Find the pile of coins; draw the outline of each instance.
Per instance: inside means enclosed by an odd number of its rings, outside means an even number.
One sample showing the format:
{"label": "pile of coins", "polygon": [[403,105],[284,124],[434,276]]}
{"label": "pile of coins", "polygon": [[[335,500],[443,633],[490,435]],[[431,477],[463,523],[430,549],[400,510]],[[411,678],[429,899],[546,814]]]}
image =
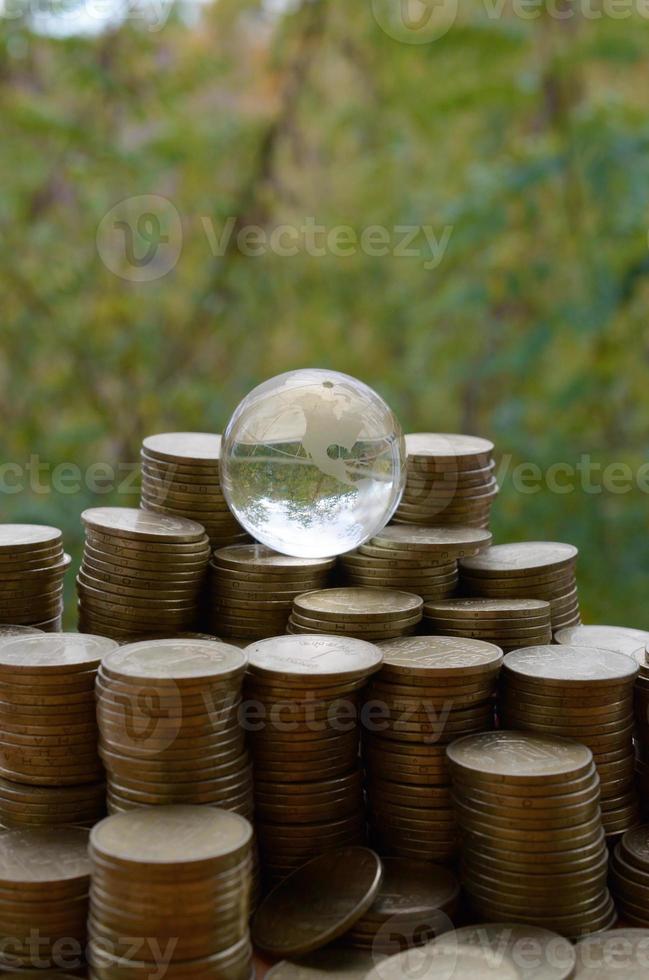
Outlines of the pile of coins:
{"label": "pile of coins", "polygon": [[86,943],[90,865],[88,854],[88,832],[82,828],[59,827],[52,829],[16,829],[0,834],[0,969],[5,970],[26,971],[38,969],[43,976],[46,969],[59,970],[64,969],[77,970],[83,965]]}
{"label": "pile of coins", "polygon": [[109,811],[118,812],[144,806],[179,804],[210,804],[253,818],[252,769],[238,715],[246,658],[239,648],[212,641],[167,639],[148,641],[122,646],[104,659],[97,681],[97,713],[101,736],[100,751],[107,773]]}
{"label": "pile of coins", "polygon": [[617,916],[607,888],[608,856],[599,807],[599,781],[590,750],[574,741],[503,731],[461,738],[448,749],[458,821],[463,835],[462,882],[474,913],[486,922],[517,922],[550,929],[568,938],[611,928]]}
{"label": "pile of coins", "polygon": [[450,861],[456,857],[458,849],[457,823],[453,810],[445,746],[460,736],[494,728],[493,701],[503,653],[497,646],[475,640],[420,636],[393,640],[379,645],[384,657],[383,666],[368,685],[363,721],[363,756],[365,765],[368,818],[372,843],[380,853],[425,861]]}
{"label": "pile of coins", "polygon": [[460,563],[461,587],[464,595],[488,598],[531,598],[550,602],[553,631],[577,625],[581,622],[576,576],[577,549],[572,545],[550,542],[520,542],[493,546],[476,557],[463,559]]}
{"label": "pile of coins", "polygon": [[359,744],[358,698],[370,675],[380,668],[382,655],[375,645],[358,640],[332,636],[285,636],[260,641],[247,648],[249,674],[246,683],[246,703],[255,708],[254,724],[249,725],[255,775],[256,824],[264,874],[268,883],[277,883],[308,860],[332,848],[363,841],[365,823],[361,775],[358,762]]}
{"label": "pile of coins", "polygon": [[328,633],[374,641],[413,634],[422,617],[423,600],[420,596],[402,591],[354,587],[342,587],[304,593],[295,598],[287,629],[288,633],[305,635]]}
{"label": "pile of coins", "polygon": [[210,566],[206,615],[211,628],[220,635],[249,642],[285,633],[294,597],[309,589],[321,589],[326,586],[329,573],[334,565],[334,559],[307,559],[279,554],[260,544],[228,546],[215,551]]}
{"label": "pile of coins", "polygon": [[248,821],[238,815],[210,807],[174,806],[159,808],[145,808],[109,817],[92,828],[90,841],[92,872],[89,925],[89,960],[94,980],[111,980],[162,976],[171,980],[251,980],[252,956],[249,933],[252,828]]}
{"label": "pile of coins", "polygon": [[633,708],[634,683],[638,668],[635,660],[625,655],[593,648],[556,645],[531,647],[509,653],[504,661],[500,707],[503,726],[515,729],[575,739],[591,748],[600,779],[602,817],[607,836],[619,835],[639,822],[638,804],[634,788]]}
{"label": "pile of coins", "polygon": [[[19,783],[34,787],[64,787],[103,782],[103,770],[98,753],[98,732],[95,711],[95,680],[99,663],[116,645],[111,639],[80,634],[41,634],[14,636],[0,643],[0,775],[10,788],[0,791],[0,809],[9,809],[9,800],[27,796],[27,792],[15,788],[12,797],[10,784]],[[85,806],[100,796],[100,787],[90,787],[79,794],[81,805],[78,814],[73,804],[66,815],[72,818],[86,813]],[[39,807],[52,800],[57,794],[29,792],[31,805]]]}
{"label": "pile of coins", "polygon": [[410,861],[399,858],[382,858],[383,877],[380,889],[372,906],[353,926],[341,941],[349,946],[376,954],[393,955],[412,947],[423,945],[451,928],[459,910],[460,883],[450,870],[425,863]]}
{"label": "pile of coins", "polygon": [[625,921],[634,926],[649,927],[649,826],[643,825],[628,831],[617,845],[612,856],[610,887],[620,915]]}
{"label": "pile of coins", "polygon": [[181,432],[152,435],[144,439],[141,451],[141,506],[144,510],[193,520],[205,528],[214,549],[249,539],[229,509],[221,489],[219,465],[222,436],[208,433]]}
{"label": "pile of coins", "polygon": [[105,507],[86,510],[82,515],[86,536],[82,565],[77,580],[79,600],[79,628],[127,643],[161,631],[171,634],[195,629],[210,550],[209,542],[202,526],[192,521],[128,508]]}
{"label": "pile of coins", "polygon": [[419,433],[406,435],[407,465],[407,479],[403,496],[393,520],[404,524],[429,525],[461,525],[488,528],[492,505],[498,493],[498,485],[494,473],[493,444],[487,440],[471,436],[452,434]]}
{"label": "pile of coins", "polygon": [[598,625],[589,625],[565,629],[558,632],[555,637],[556,642],[560,644],[596,648],[630,656],[637,662],[639,669],[634,690],[636,762],[636,786],[644,815],[649,817],[649,658],[647,654],[647,645],[649,641],[649,632],[625,627]]}
{"label": "pile of coins", "polygon": [[491,536],[488,531],[467,527],[408,527],[401,525],[392,525],[353,552],[339,558],[339,565],[344,580],[351,585],[402,590],[414,593],[426,599],[442,599],[451,595],[456,591],[458,583],[458,558],[476,554],[490,545]]}
{"label": "pile of coins", "polygon": [[506,651],[532,645],[552,643],[551,613],[549,603],[541,600],[521,599],[457,599],[443,601],[427,602],[424,606],[423,628],[432,633],[447,636],[475,638],[495,644]]}
{"label": "pile of coins", "polygon": [[64,553],[61,530],[53,527],[36,525],[6,524],[0,526],[0,623],[15,626],[31,626],[47,632],[60,632],[63,607],[63,584],[65,573],[71,562],[70,557]]}

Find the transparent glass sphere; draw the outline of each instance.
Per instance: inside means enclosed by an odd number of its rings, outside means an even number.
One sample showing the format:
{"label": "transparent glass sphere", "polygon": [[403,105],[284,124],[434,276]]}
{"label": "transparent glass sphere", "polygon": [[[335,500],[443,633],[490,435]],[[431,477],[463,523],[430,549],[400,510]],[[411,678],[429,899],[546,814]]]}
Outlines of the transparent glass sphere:
{"label": "transparent glass sphere", "polygon": [[223,436],[221,452],[221,481],[226,500],[239,521],[255,539],[280,552],[294,556],[314,558],[339,555],[360,545],[388,523],[400,500],[405,480],[405,441],[396,415],[376,392],[351,376],[322,369],[304,369],[280,375],[256,387],[237,407]]}

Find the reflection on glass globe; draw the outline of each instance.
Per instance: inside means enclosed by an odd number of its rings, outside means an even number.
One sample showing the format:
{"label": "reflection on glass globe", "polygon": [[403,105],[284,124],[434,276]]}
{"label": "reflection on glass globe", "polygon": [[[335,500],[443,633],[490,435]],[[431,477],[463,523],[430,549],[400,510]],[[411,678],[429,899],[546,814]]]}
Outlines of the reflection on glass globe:
{"label": "reflection on glass globe", "polygon": [[255,539],[280,552],[301,557],[327,557],[342,554],[360,545],[386,525],[399,503],[405,480],[405,444],[400,424],[384,400],[368,386],[348,375],[320,369],[305,369],[277,376],[254,389],[238,406],[224,433],[221,452],[221,482],[227,501],[238,520]]}

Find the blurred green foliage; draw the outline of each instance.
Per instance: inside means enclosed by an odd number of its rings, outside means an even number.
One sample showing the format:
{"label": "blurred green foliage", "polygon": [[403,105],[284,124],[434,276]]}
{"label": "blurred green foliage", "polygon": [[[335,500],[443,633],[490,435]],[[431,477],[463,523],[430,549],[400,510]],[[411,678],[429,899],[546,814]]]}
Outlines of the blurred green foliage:
{"label": "blurred green foliage", "polygon": [[[218,0],[189,22],[179,9],[157,32],[134,20],[93,37],[55,38],[34,34],[24,19],[0,19],[0,141],[1,462],[25,466],[35,453],[45,465],[39,492],[28,474],[21,493],[0,492],[1,519],[32,520],[61,525],[77,559],[81,541],[79,511],[95,501],[137,504],[137,494],[51,487],[52,467],[136,461],[142,435],[172,429],[221,430],[239,399],[263,378],[303,365],[327,366],[359,376],[389,399],[407,430],[462,431],[490,435],[505,459],[494,527],[499,539],[557,539],[578,544],[585,619],[646,627],[649,568],[647,488],[619,492],[601,485],[606,466],[623,462],[634,475],[648,458],[649,116],[647,111],[649,22],[641,16],[519,19],[506,4],[501,17],[489,17],[483,0],[469,0],[444,38],[423,45],[401,44],[378,27],[369,1],[309,0],[272,19],[253,0]],[[417,255],[311,255],[243,254],[234,235],[221,255],[213,254],[209,231],[219,237],[229,217],[270,231],[280,224],[367,227],[431,226],[439,240],[449,228],[448,246],[436,267],[424,236],[417,236]],[[123,198],[154,194],[169,200],[182,220],[182,253],[171,272],[151,282],[136,283],[109,271],[95,244],[103,217]],[[584,453],[603,468],[591,480],[596,490],[522,492],[514,476],[520,462],[576,464]]]}

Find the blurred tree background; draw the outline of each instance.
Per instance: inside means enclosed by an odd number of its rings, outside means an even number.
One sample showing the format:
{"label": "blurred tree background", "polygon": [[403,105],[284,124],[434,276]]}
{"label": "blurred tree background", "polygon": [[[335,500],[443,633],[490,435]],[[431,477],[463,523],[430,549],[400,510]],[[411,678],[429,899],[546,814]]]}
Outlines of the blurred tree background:
{"label": "blurred tree background", "polygon": [[[369,0],[304,0],[272,9],[258,0],[216,0],[201,7],[175,6],[162,26],[131,16],[86,34],[43,30],[28,11],[0,18],[0,157],[1,409],[2,519],[52,523],[64,527],[69,550],[80,556],[80,510],[96,502],[138,503],[132,485],[93,487],[84,477],[91,464],[135,463],[143,435],[176,428],[221,431],[240,397],[265,377],[302,365],[326,366],[358,376],[379,390],[399,414],[406,431],[462,431],[491,436],[504,460],[494,529],[499,540],[551,539],[575,542],[581,550],[580,576],[586,620],[649,627],[648,486],[634,486],[648,455],[649,147],[649,20],[629,8],[630,17],[583,17],[571,0],[534,19],[485,0],[466,0],[452,29],[430,44],[404,44],[380,28]],[[400,226],[430,227],[448,246],[437,263],[422,233],[409,254],[315,252],[302,241],[296,255],[245,254],[235,233],[247,226],[301,228],[311,219],[326,228],[383,226],[398,245]],[[182,249],[170,271],[144,283],[111,268],[116,239],[104,240],[102,220],[119,201],[153,194],[162,200],[160,235],[170,238],[175,214],[182,225]],[[567,492],[518,485],[518,464],[576,464],[585,454],[596,468],[585,487],[579,474]],[[150,244],[147,224],[137,226],[132,249],[143,255]],[[601,480],[613,463],[628,466],[628,479]],[[81,490],[64,467],[69,462],[81,467]],[[217,246],[229,219],[236,224],[228,244]]]}

